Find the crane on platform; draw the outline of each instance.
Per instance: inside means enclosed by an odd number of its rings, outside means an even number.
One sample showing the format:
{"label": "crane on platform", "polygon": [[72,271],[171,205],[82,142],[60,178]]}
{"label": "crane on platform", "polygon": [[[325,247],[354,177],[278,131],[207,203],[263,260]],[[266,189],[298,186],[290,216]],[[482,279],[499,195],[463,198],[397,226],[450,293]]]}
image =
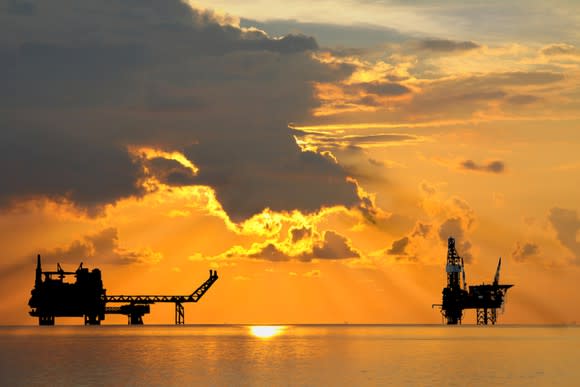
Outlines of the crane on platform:
{"label": "crane on platform", "polygon": [[185,323],[184,310],[183,304],[192,302],[196,304],[218,278],[217,271],[210,270],[210,275],[208,279],[197,288],[194,292],[189,295],[112,295],[106,296],[106,303],[128,303],[128,304],[117,306],[106,307],[105,314],[123,314],[128,316],[128,321],[129,325],[139,324],[143,324],[142,318],[144,314],[149,313],[149,305],[156,303],[175,303],[175,324],[179,325]]}

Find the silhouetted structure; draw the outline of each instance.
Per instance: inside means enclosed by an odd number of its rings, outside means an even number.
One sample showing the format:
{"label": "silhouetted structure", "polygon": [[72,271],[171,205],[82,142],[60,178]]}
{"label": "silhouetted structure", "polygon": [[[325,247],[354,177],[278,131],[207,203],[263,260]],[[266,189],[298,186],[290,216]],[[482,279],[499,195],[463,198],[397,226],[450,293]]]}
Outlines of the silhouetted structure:
{"label": "silhouetted structure", "polygon": [[499,259],[494,279],[492,284],[485,284],[467,287],[463,260],[458,254],[455,248],[455,239],[449,236],[448,241],[448,250],[446,267],[447,279],[447,286],[443,289],[442,296],[442,304],[435,304],[432,306],[437,306],[441,308],[441,313],[445,317],[447,324],[453,325],[461,323],[464,309],[476,309],[477,319],[477,324],[482,325],[495,324],[497,321],[497,309],[503,307],[505,297],[507,290],[513,286],[512,284],[499,284],[499,280],[501,265],[501,256]]}
{"label": "silhouetted structure", "polygon": [[[65,272],[58,263],[56,271],[42,271],[40,254],[38,255],[34,287],[31,292],[29,303],[31,316],[38,317],[40,325],[55,325],[55,317],[84,317],[85,325],[99,325],[101,321],[105,319],[105,314],[122,314],[127,316],[129,325],[143,324],[143,315],[150,313],[150,304],[161,302],[170,302],[175,304],[175,324],[185,324],[183,303],[198,302],[218,278],[217,271],[210,270],[210,277],[190,295],[119,295],[107,296],[101,278],[101,273],[99,269],[94,269],[90,272],[80,264],[79,268],[74,272]],[[73,283],[64,282],[65,277],[74,275],[77,280]],[[118,304],[123,303],[125,305],[111,306],[106,304]]]}

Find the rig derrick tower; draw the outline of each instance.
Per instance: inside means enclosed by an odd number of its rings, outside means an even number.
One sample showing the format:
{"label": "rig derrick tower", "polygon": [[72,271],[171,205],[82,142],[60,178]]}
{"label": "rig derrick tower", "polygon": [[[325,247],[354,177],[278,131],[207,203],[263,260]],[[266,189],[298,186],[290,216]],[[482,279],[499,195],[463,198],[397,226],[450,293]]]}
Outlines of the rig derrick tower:
{"label": "rig derrick tower", "polygon": [[467,292],[464,285],[463,289],[460,282],[460,276],[462,275],[465,282],[465,276],[463,260],[458,254],[455,247],[455,239],[450,237],[448,240],[448,249],[446,266],[447,282],[447,286],[443,289],[442,308],[442,312],[448,324],[456,325],[455,324],[461,323],[463,315],[463,305],[467,295]]}

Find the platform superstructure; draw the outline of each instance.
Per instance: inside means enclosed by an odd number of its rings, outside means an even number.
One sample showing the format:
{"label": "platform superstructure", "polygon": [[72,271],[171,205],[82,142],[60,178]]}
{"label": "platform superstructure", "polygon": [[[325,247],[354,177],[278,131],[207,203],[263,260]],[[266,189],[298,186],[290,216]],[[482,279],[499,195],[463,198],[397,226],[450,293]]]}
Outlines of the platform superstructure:
{"label": "platform superstructure", "polygon": [[[150,313],[150,304],[161,303],[175,303],[175,324],[185,324],[185,312],[183,304],[198,302],[218,278],[217,271],[210,270],[209,278],[198,287],[193,293],[186,295],[107,295],[101,277],[101,272],[98,268],[90,271],[81,264],[75,272],[66,272],[58,263],[55,271],[42,271],[41,258],[38,254],[35,276],[35,284],[29,302],[31,316],[38,318],[39,325],[55,325],[55,317],[83,317],[85,325],[99,325],[107,314],[118,314],[127,315],[129,325],[143,324],[143,315]],[[75,277],[75,282],[66,282],[71,277]]]}
{"label": "platform superstructure", "polygon": [[442,293],[442,304],[434,304],[433,306],[440,307],[443,316],[447,324],[452,325],[461,324],[463,317],[463,311],[467,309],[476,309],[476,321],[478,325],[494,325],[497,321],[498,309],[502,309],[504,305],[507,290],[515,285],[509,284],[500,284],[501,256],[499,259],[494,278],[491,284],[485,284],[471,286],[467,286],[466,282],[464,261],[458,253],[455,246],[455,239],[452,237],[448,237],[448,249],[446,263],[446,270],[447,284]]}

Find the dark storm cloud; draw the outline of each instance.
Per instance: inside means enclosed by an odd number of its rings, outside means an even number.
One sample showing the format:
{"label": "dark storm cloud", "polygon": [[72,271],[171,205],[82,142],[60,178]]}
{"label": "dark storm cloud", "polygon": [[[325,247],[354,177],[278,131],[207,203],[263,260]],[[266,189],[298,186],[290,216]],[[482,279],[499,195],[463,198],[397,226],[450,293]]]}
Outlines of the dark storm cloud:
{"label": "dark storm cloud", "polygon": [[308,50],[314,50],[318,48],[318,45],[313,37],[309,37],[304,35],[296,35],[290,34],[275,40],[268,39],[258,40],[259,44],[254,43],[258,49],[264,49],[282,53],[289,53],[302,52]]}
{"label": "dark storm cloud", "polygon": [[[130,157],[126,150],[128,146],[140,145],[184,152],[201,169],[196,179],[174,163],[157,160],[146,163],[163,182],[174,185],[205,184],[212,186],[227,213],[235,220],[244,219],[264,209],[313,211],[323,206],[338,205],[355,206],[358,202],[355,185],[346,181],[346,173],[330,159],[311,152],[301,153],[286,124],[307,117],[317,105],[311,82],[334,82],[346,77],[355,69],[350,65],[326,65],[311,58],[309,51],[319,47],[313,38],[298,34],[273,39],[261,31],[240,29],[227,20],[210,12],[197,10],[177,0],[165,0],[109,2],[54,0],[50,1],[11,2],[30,6],[0,6],[0,132],[2,152],[0,156],[0,202],[5,204],[21,198],[45,196],[56,200],[69,199],[78,206],[88,208],[143,194],[140,184],[145,160]],[[14,12],[20,7],[21,11],[30,8],[34,12]]]}
{"label": "dark storm cloud", "polygon": [[[286,145],[276,144],[277,139],[272,139],[269,145],[267,141],[256,144],[254,139],[246,139],[240,138],[236,143],[208,142],[188,148],[184,154],[200,168],[197,180],[200,184],[206,184],[215,188],[218,199],[228,214],[235,220],[241,220],[257,213],[267,207],[275,211],[287,210],[295,208],[310,212],[317,210],[322,205],[342,205],[353,206],[360,200],[355,196],[356,187],[353,183],[345,182],[344,172],[339,165],[313,152],[300,152],[294,149],[296,145],[290,141],[286,144],[292,149],[285,149]],[[234,164],[230,163],[232,158],[240,161]],[[251,150],[251,159],[244,158]]]}
{"label": "dark storm cloud", "polygon": [[19,15],[32,15],[35,11],[35,5],[31,3],[26,1],[16,0],[7,0],[4,4],[0,4],[0,10],[4,9],[8,13]]}
{"label": "dark storm cloud", "polygon": [[170,185],[176,185],[178,186],[195,184],[195,175],[193,171],[174,160],[158,157],[160,158],[154,158],[145,162],[145,164],[151,175],[157,178],[161,182]]}
{"label": "dark storm cloud", "polygon": [[460,163],[460,167],[465,170],[494,173],[497,174],[503,173],[505,170],[505,166],[504,162],[497,160],[489,162],[485,164],[479,164],[471,160],[466,160]]}
{"label": "dark storm cloud", "polygon": [[573,253],[575,258],[575,263],[580,264],[580,243],[577,239],[578,232],[580,231],[580,220],[577,211],[573,210],[555,207],[550,210],[548,217],[548,219],[555,230],[560,243]]}
{"label": "dark storm cloud", "polygon": [[539,253],[539,246],[536,244],[528,242],[521,244],[518,242],[516,245],[515,249],[512,253],[512,257],[518,262],[526,262],[532,257]]}
{"label": "dark storm cloud", "polygon": [[97,212],[100,206],[118,199],[142,194],[144,189],[139,186],[139,181],[144,175],[142,168],[125,150],[113,144],[106,144],[96,138],[89,142],[79,136],[67,135],[57,132],[50,133],[46,130],[4,127],[0,131],[0,176],[3,183],[0,186],[0,205],[6,205],[16,198],[32,198],[41,195],[57,200],[68,200],[79,206]]}
{"label": "dark storm cloud", "polygon": [[413,44],[417,49],[444,53],[468,51],[480,48],[480,45],[474,42],[470,41],[456,41],[444,39],[424,39],[417,41]]}

